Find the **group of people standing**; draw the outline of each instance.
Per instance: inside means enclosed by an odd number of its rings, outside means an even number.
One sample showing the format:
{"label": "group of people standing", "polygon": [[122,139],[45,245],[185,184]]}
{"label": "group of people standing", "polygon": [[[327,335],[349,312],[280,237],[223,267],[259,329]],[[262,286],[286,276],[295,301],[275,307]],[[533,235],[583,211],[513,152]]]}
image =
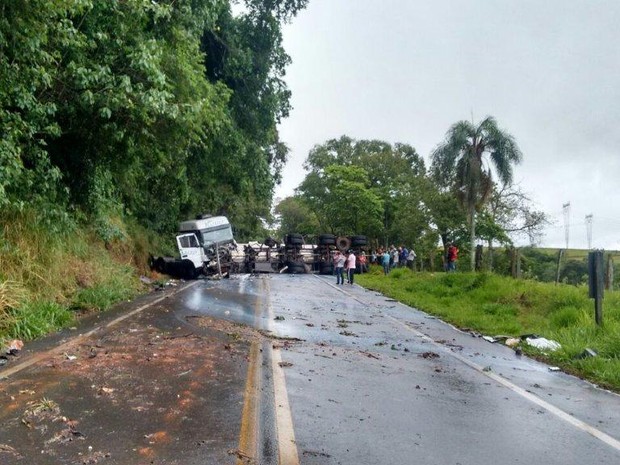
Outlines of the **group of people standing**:
{"label": "group of people standing", "polygon": [[[398,267],[406,267],[415,272],[415,263],[417,255],[413,249],[407,249],[404,245],[397,248],[393,245],[385,250],[381,247],[375,251],[373,250],[370,259],[370,263],[382,265],[385,275],[389,274],[392,269]],[[358,265],[363,272],[366,268],[367,264],[366,254],[362,251],[358,260],[353,250],[348,250],[346,254],[336,249],[333,259],[334,261],[334,268],[338,285],[344,284],[344,277],[346,272],[347,283],[352,285],[354,282],[354,274]],[[458,253],[458,249],[452,242],[448,242],[446,252],[444,259],[446,271],[451,272],[456,271],[456,262]]]}
{"label": "group of people standing", "polygon": [[[349,250],[344,254],[337,250],[334,255],[334,267],[337,279],[337,285],[344,285],[344,275],[346,270],[347,283],[352,285],[354,282],[354,276],[357,264],[357,258],[353,250]],[[360,256],[360,265],[363,269],[365,265],[365,255],[363,252]]]}
{"label": "group of people standing", "polygon": [[375,253],[373,250],[373,261],[382,266],[386,275],[394,268],[399,267],[407,267],[415,271],[415,264],[416,254],[413,249],[409,250],[404,245],[397,248],[393,245],[391,247],[384,249],[380,247]]}

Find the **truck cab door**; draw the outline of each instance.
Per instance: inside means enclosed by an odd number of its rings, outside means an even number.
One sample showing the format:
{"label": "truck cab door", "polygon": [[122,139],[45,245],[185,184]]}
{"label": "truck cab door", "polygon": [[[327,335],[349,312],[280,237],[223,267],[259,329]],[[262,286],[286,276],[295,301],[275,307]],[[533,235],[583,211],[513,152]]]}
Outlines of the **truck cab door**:
{"label": "truck cab door", "polygon": [[199,268],[203,267],[202,250],[196,235],[193,233],[188,234],[183,234],[176,237],[181,260],[190,260],[194,264],[195,268]]}

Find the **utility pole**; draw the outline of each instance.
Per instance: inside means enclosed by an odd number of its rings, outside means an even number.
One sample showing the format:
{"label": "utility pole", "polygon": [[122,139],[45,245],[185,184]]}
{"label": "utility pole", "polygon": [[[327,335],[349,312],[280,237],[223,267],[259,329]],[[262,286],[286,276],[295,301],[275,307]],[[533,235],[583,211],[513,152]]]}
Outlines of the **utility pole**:
{"label": "utility pole", "polygon": [[569,244],[569,240],[570,218],[570,202],[563,204],[564,225],[565,227],[565,236],[566,250],[568,250]]}
{"label": "utility pole", "polygon": [[587,232],[588,250],[592,250],[592,226],[593,216],[594,215],[590,214],[585,216],[585,219]]}

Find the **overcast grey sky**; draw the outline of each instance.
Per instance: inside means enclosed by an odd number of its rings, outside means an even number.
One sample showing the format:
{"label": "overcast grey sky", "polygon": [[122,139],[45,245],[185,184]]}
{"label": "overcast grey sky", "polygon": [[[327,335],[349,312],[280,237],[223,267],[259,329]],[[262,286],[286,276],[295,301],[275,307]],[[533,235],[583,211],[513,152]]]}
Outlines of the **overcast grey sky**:
{"label": "overcast grey sky", "polygon": [[570,201],[569,248],[587,248],[585,215],[593,214],[592,247],[620,249],[620,9],[619,0],[537,0],[310,0],[309,7],[284,28],[284,46],[293,61],[285,78],[292,93],[293,112],[280,126],[281,138],[292,149],[282,185],[275,191],[278,197],[290,196],[306,175],[301,166],[312,146],[345,134],[358,139],[374,139],[411,144],[428,161],[431,150],[442,141],[448,128],[456,121],[473,117],[476,122],[490,114],[516,139],[524,154],[524,162],[515,169],[515,181],[531,196],[537,208],[546,212],[555,222],[543,239],[542,246],[562,247],[566,244],[562,205]]}

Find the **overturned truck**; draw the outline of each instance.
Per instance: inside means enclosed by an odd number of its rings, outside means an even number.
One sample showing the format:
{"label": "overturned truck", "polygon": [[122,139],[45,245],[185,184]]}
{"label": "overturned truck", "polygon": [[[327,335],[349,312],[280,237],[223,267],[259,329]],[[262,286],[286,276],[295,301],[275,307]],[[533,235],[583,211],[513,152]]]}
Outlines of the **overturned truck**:
{"label": "overturned truck", "polygon": [[199,215],[196,219],[181,222],[179,226],[179,234],[175,237],[180,257],[150,256],[150,266],[158,272],[188,279],[194,279],[201,275],[223,275],[231,271],[235,264],[231,254],[238,248],[234,239],[231,225],[227,218],[223,216]]}
{"label": "overturned truck", "polygon": [[302,234],[287,234],[282,242],[269,237],[262,243],[236,244],[229,220],[223,216],[200,215],[193,220],[181,222],[176,240],[179,257],[150,256],[150,267],[161,273],[186,279],[194,279],[201,275],[208,276],[224,276],[235,272],[254,273],[279,273],[302,274],[307,273],[334,274],[333,255],[336,249],[343,251],[351,249],[359,255],[366,247],[366,236],[338,237],[332,234],[322,234],[317,237],[316,243],[306,243]]}
{"label": "overturned truck", "polygon": [[336,236],[332,234],[322,234],[317,237],[316,243],[307,244],[301,234],[286,234],[283,244],[271,238],[266,239],[262,244],[257,242],[245,244],[242,251],[238,249],[233,256],[233,260],[239,263],[238,269],[242,272],[253,273],[284,272],[294,274],[308,273],[312,272],[327,275],[333,274],[334,270],[333,256],[336,249],[343,251],[352,250],[358,255],[366,251],[367,241],[366,236]]}

